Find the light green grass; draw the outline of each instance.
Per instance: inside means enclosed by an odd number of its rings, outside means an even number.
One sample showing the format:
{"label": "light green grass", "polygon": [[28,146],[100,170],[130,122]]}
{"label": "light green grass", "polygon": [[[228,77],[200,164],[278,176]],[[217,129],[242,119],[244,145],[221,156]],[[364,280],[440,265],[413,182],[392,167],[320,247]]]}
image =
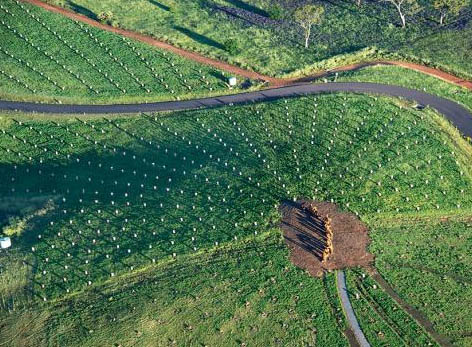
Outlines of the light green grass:
{"label": "light green grass", "polygon": [[[322,2],[325,12],[323,22],[313,28],[310,49],[304,49],[301,31],[295,23],[290,22],[290,15],[295,5],[290,2],[262,0],[237,1],[231,0],[198,1],[188,0],[163,0],[157,1],[135,0],[130,8],[125,0],[106,0],[98,2],[91,0],[65,1],[65,7],[95,18],[100,12],[111,11],[114,15],[114,19],[121,27],[151,35],[188,49],[196,51],[271,75],[298,75],[302,72],[308,73],[361,60],[370,60],[381,57],[386,53],[396,53],[400,59],[421,60],[470,77],[472,73],[468,52],[470,48],[468,40],[472,28],[440,28],[435,21],[430,7],[425,3],[426,11],[408,19],[408,29],[400,29],[398,15],[394,7],[383,3],[366,2],[360,9],[353,1]],[[273,3],[286,3],[283,12],[286,22],[266,22],[269,8]],[[240,51],[234,55],[225,50],[224,44],[228,39],[238,40]],[[246,11],[241,18],[216,9],[216,5]],[[370,50],[370,54],[359,53],[366,48]],[[467,18],[468,7],[461,16]],[[254,13],[261,17],[253,19]],[[449,24],[456,20],[451,17]]]}
{"label": "light green grass", "polygon": [[368,67],[355,71],[340,73],[337,78],[332,75],[329,80],[345,81],[368,82],[372,82],[388,84],[406,87],[415,89],[450,99],[458,102],[472,111],[472,92],[462,87],[457,86],[428,75],[401,67],[391,66],[385,66],[380,65],[376,66]]}
{"label": "light green grass", "polygon": [[[21,312],[9,317],[9,323],[18,326],[29,315],[34,315],[40,312],[48,317],[42,329],[28,340],[33,343],[74,346],[131,345],[150,346],[174,344],[183,345],[238,346],[242,344],[261,346],[269,344],[282,344],[287,346],[312,345],[326,345],[347,346],[347,342],[338,328],[328,302],[323,294],[324,289],[321,281],[305,275],[289,263],[284,243],[276,234],[245,244],[237,243],[224,252],[198,255],[189,259],[178,259],[171,264],[153,267],[141,274],[123,279],[117,278],[82,295],[64,298],[51,305],[32,308],[29,313]],[[28,330],[8,342],[18,343],[27,339],[31,335]],[[8,341],[4,337],[0,342]]]}
{"label": "light green grass", "polygon": [[472,212],[467,217],[460,217],[429,218],[425,220],[397,220],[393,223],[388,221],[382,222],[371,231],[372,244],[371,249],[376,255],[376,265],[382,275],[394,288],[402,298],[426,314],[440,333],[446,334],[457,346],[468,346],[472,340],[465,333],[471,331],[470,308],[471,289],[470,272],[471,256],[469,250],[471,246],[472,220]]}
{"label": "light green grass", "polygon": [[[0,98],[13,100],[30,101],[72,103],[129,103],[184,99],[235,92],[227,87],[227,77],[224,73],[205,65],[201,65],[165,51],[77,22],[28,4],[16,3],[12,0],[2,1],[0,31],[2,38],[0,46]],[[239,85],[244,81],[240,79]]]}
{"label": "light green grass", "polygon": [[[317,341],[337,341],[344,322],[338,315],[339,305],[333,297],[333,278],[329,277],[326,284],[293,269],[280,242],[278,207],[281,201],[301,197],[332,201],[353,212],[374,229],[373,252],[391,244],[375,237],[378,218],[401,219],[405,216],[429,216],[440,213],[456,214],[467,213],[472,207],[470,162],[471,148],[454,128],[432,110],[417,111],[404,101],[363,95],[334,94],[212,109],[130,117],[41,118],[30,115],[5,115],[0,122],[5,133],[0,133],[0,173],[4,183],[0,187],[0,197],[24,201],[38,196],[55,195],[53,211],[31,222],[32,227],[13,239],[14,247],[33,268],[31,287],[38,310],[52,313],[46,330],[59,345],[121,343],[109,340],[112,334],[126,345],[139,334],[149,346],[169,339],[191,343],[204,343],[207,327],[228,329],[223,331],[234,343],[251,342],[258,345],[276,338],[298,344],[312,340],[315,328]],[[228,269],[222,268],[233,250],[253,242],[259,255],[252,252]],[[305,300],[294,322],[284,326],[295,293]],[[221,254],[224,260],[216,265],[191,266],[209,254]],[[116,305],[96,296],[111,290],[119,292],[121,286],[124,292]],[[223,276],[217,287],[223,296],[216,296],[209,285],[211,272]],[[142,288],[140,280],[152,282],[146,298],[133,297]],[[205,322],[200,309],[217,310],[210,322]],[[174,277],[170,269],[175,264],[189,265]],[[258,287],[264,287],[269,299],[259,299]],[[156,327],[154,322],[161,316],[170,324]],[[208,335],[209,342],[220,343],[217,332]],[[314,312],[321,315],[316,324],[307,318]],[[333,324],[324,325],[323,320],[340,320],[340,328]],[[266,323],[259,315],[267,312],[272,320]],[[120,313],[117,325],[111,324],[115,312]],[[258,310],[247,311],[246,300]],[[225,291],[225,283],[235,283],[230,291]],[[272,253],[268,244],[280,245]],[[149,305],[154,298],[159,304],[154,308]],[[417,328],[405,327],[410,335]],[[152,283],[163,286],[160,291]],[[253,267],[258,278],[252,277]],[[9,217],[19,213],[10,211]],[[213,300],[222,300],[219,306]]]}
{"label": "light green grass", "polygon": [[350,300],[357,317],[362,330],[366,333],[366,338],[372,346],[393,345],[437,345],[433,339],[424,331],[420,325],[397,305],[395,301],[391,298],[380,288],[378,284],[367,275],[365,270],[360,269],[346,270],[347,286],[350,291]]}

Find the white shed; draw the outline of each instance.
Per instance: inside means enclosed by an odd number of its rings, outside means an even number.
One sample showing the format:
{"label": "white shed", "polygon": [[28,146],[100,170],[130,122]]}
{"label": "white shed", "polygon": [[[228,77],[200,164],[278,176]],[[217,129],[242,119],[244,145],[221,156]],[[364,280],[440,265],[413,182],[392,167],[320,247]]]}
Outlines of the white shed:
{"label": "white shed", "polygon": [[0,240],[0,248],[2,249],[6,249],[10,247],[11,247],[11,241],[10,237],[1,237]]}
{"label": "white shed", "polygon": [[234,77],[230,77],[229,80],[228,78],[229,84],[231,87],[236,86],[237,82],[237,81],[236,77],[232,76]]}

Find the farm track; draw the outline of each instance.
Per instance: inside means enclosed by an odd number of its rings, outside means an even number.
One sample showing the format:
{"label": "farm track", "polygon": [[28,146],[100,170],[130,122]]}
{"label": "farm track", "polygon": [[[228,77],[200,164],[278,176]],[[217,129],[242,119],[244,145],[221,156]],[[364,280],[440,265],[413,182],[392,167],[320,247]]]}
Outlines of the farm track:
{"label": "farm track", "polygon": [[57,13],[67,17],[110,32],[143,42],[152,46],[172,52],[188,59],[220,69],[249,79],[266,81],[272,87],[286,86],[306,82],[310,82],[320,78],[325,77],[337,72],[343,72],[354,71],[365,67],[377,65],[394,65],[409,69],[439,78],[450,83],[472,90],[472,81],[468,81],[438,69],[414,63],[401,61],[380,60],[347,65],[324,71],[309,76],[298,78],[278,78],[265,75],[249,70],[215,59],[210,58],[198,53],[179,48],[166,42],[156,39],[152,37],[124,29],[118,28],[103,24],[93,19],[66,9],[45,3],[40,0],[20,0],[35,5],[49,11]]}
{"label": "farm track", "polygon": [[439,345],[444,346],[452,346],[451,342],[444,336],[435,331],[432,323],[422,313],[412,306],[403,300],[395,291],[390,285],[379,273],[375,268],[369,266],[368,271],[372,277],[388,295],[398,303],[402,309],[412,316],[430,335]]}
{"label": "farm track", "polygon": [[345,275],[343,270],[337,270],[336,273],[337,280],[336,280],[338,295],[340,299],[345,315],[351,330],[353,333],[360,347],[370,347],[370,345],[363,333],[360,327],[351,304],[349,298],[348,291],[346,286]]}
{"label": "farm track", "polygon": [[46,113],[59,114],[109,114],[169,111],[209,108],[227,105],[266,101],[292,97],[335,92],[365,93],[385,95],[413,100],[423,105],[432,107],[444,116],[467,137],[472,137],[472,114],[464,107],[450,100],[416,90],[397,86],[374,83],[356,82],[342,82],[340,83],[332,83],[314,84],[308,83],[237,94],[188,100],[138,104],[92,105],[41,104],[37,103],[6,101],[0,101],[0,110]]}
{"label": "farm track", "polygon": [[349,343],[350,347],[360,347],[359,343],[358,343],[354,333],[352,329],[348,327],[344,329],[341,323],[342,321],[341,312],[336,311],[336,306],[333,302],[334,299],[329,293],[326,276],[322,277],[323,288],[324,294],[326,299],[329,304],[331,312],[333,316],[336,320],[336,324],[339,330],[343,332]]}

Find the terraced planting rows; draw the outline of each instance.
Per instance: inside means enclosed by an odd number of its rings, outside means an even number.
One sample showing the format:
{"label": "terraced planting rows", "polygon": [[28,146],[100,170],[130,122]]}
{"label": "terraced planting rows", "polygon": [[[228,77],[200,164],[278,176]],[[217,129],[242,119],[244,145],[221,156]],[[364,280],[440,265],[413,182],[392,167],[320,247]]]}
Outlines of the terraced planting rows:
{"label": "terraced planting rows", "polygon": [[[221,300],[231,307],[222,316],[234,315],[244,328],[254,315],[244,313],[246,295],[255,295],[253,289],[245,291],[246,275],[241,266],[247,266],[248,273],[257,272],[258,279],[246,280],[254,285],[277,278],[286,279],[285,271],[294,271],[288,260],[288,252],[281,249],[278,208],[281,201],[302,197],[331,201],[355,213],[373,229],[382,218],[468,213],[472,205],[470,161],[470,147],[449,124],[431,110],[418,111],[393,99],[335,94],[213,109],[129,117],[39,119],[26,116],[3,116],[0,122],[0,174],[5,183],[0,188],[3,203],[13,207],[6,211],[1,222],[14,237],[15,250],[11,259],[25,259],[26,266],[17,265],[25,274],[22,282],[13,276],[6,285],[26,286],[33,302],[52,312],[49,320],[79,324],[73,316],[77,314],[85,326],[107,328],[86,312],[66,314],[65,322],[53,313],[55,305],[69,312],[67,307],[113,287],[115,292],[123,283],[137,283],[147,278],[152,283],[152,271],[162,270],[164,279],[170,266],[189,263],[213,254],[224,254],[247,245],[265,253],[270,261],[278,262],[278,270],[258,270],[256,255],[237,261],[238,267],[228,271],[215,265],[202,280],[212,272],[233,278],[234,290]],[[298,286],[289,276],[284,286],[286,298],[273,301],[291,302],[290,295],[310,298],[303,306],[303,316],[287,334],[276,338],[296,344],[313,337],[318,344],[337,337],[344,325],[329,285],[297,274],[297,280],[311,284]],[[155,314],[169,317],[163,320],[186,322],[185,309],[189,298],[149,296],[159,301]],[[187,329],[190,340],[201,319],[194,309],[186,325],[152,326],[158,336],[176,335],[172,329]],[[382,311],[399,327],[402,321],[411,322],[401,330],[409,340],[418,333],[418,327],[403,314],[393,314],[389,303]],[[186,286],[178,281],[154,279],[171,293]],[[13,291],[3,299],[7,308],[25,301]],[[393,244],[374,237],[372,251],[388,247],[395,253]],[[379,319],[380,328],[368,325],[367,329],[381,329],[390,341],[396,335]],[[323,318],[314,318],[316,332],[306,333],[310,314],[321,314]],[[264,325],[260,335],[245,334],[255,340],[268,336],[273,327]],[[273,303],[274,320],[285,329],[279,306]],[[191,282],[200,280],[193,270],[183,270]],[[125,310],[120,304],[109,303],[110,310]],[[88,338],[103,338],[107,335],[89,333]],[[203,294],[194,294],[196,308]],[[275,253],[265,249],[277,244]],[[231,303],[232,295],[236,296],[238,304]],[[217,313],[211,324],[218,325]],[[215,310],[214,303],[205,302],[208,306]],[[209,286],[205,279],[202,290]],[[234,337],[239,344],[246,341]]]}
{"label": "terraced planting rows", "polygon": [[0,96],[4,99],[75,103],[107,103],[134,102],[150,100],[173,100],[224,92],[228,89],[226,78],[223,73],[208,66],[203,66],[167,52],[152,48],[139,42],[132,41],[110,33],[99,30],[30,5],[11,0],[5,0],[0,7],[0,33],[2,40],[0,47]]}

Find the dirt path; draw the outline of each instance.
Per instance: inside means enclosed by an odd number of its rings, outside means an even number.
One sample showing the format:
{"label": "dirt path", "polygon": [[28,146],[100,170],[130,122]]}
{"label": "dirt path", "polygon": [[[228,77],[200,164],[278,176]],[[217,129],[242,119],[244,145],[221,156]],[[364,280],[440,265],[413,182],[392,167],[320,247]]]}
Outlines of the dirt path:
{"label": "dirt path", "polygon": [[375,61],[348,65],[320,72],[306,77],[298,78],[276,78],[245,69],[180,48],[146,35],[141,34],[131,31],[106,25],[85,16],[63,8],[51,5],[39,0],[21,0],[21,1],[33,4],[46,10],[60,14],[72,19],[83,22],[92,26],[130,38],[140,41],[158,48],[166,50],[197,62],[217,68],[249,79],[266,81],[270,86],[277,87],[312,81],[329,75],[336,72],[354,71],[365,67],[377,65],[393,65],[403,67],[430,75],[459,86],[472,90],[472,81],[468,81],[440,70],[418,64],[398,61]]}
{"label": "dirt path", "polygon": [[368,271],[372,277],[382,288],[387,294],[399,304],[401,308],[413,317],[430,335],[439,345],[444,346],[452,346],[451,342],[444,336],[435,331],[433,325],[422,313],[406,302],[400,297],[390,285],[378,272],[375,268],[369,266]]}
{"label": "dirt path", "polygon": [[215,59],[209,58],[200,54],[182,49],[165,42],[156,39],[146,35],[141,34],[131,31],[106,25],[90,18],[66,9],[45,3],[39,0],[21,0],[21,1],[35,5],[49,11],[57,13],[67,17],[87,24],[97,28],[121,35],[128,38],[140,41],[155,47],[166,50],[186,58],[203,64],[212,66],[221,70],[227,71],[234,74],[255,80],[262,80],[267,82],[271,85],[283,85],[284,80],[274,78],[260,74],[256,72],[244,69],[238,67]]}

